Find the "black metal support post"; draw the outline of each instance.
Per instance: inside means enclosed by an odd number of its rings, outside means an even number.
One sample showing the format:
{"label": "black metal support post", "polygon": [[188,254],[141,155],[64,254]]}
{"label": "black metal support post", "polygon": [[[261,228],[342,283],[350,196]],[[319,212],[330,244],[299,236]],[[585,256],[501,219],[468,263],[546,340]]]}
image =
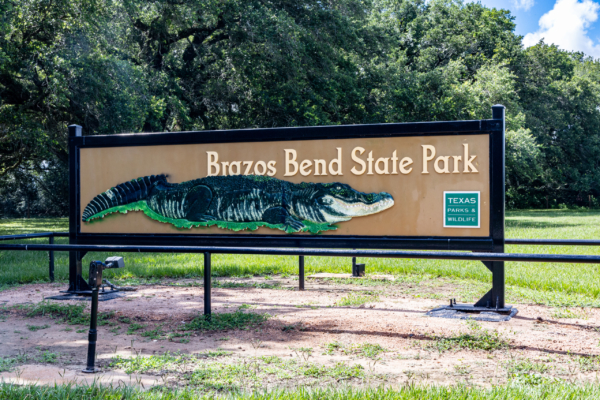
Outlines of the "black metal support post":
{"label": "black metal support post", "polygon": [[97,334],[98,297],[99,285],[98,278],[101,284],[102,278],[102,264],[94,261],[90,265],[90,270],[89,283],[92,289],[91,310],[90,327],[88,335],[88,344],[87,367],[82,371],[86,373],[93,373],[97,372],[95,365],[96,352]]}
{"label": "black metal support post", "polygon": [[[80,220],[78,215],[79,189],[79,149],[75,144],[75,139],[82,136],[82,127],[78,125],[68,125],[69,147],[69,238],[69,244],[77,244],[77,238],[79,222]],[[75,292],[79,290],[78,276],[81,276],[81,258],[77,252],[70,252],[69,259],[69,283],[68,292]]]}
{"label": "black metal support post", "polygon": [[[49,278],[51,282],[54,282],[55,278],[55,273],[54,256],[54,252],[55,251],[51,250],[48,252],[49,260]],[[53,236],[49,236],[49,243],[50,245],[54,244],[54,238]]]}
{"label": "black metal support post", "polygon": [[[491,186],[492,207],[490,216],[491,222],[491,234],[493,241],[493,253],[504,253],[505,249],[505,149],[505,107],[501,105],[496,105],[492,107],[492,118],[500,124],[501,131],[491,135]],[[492,279],[492,306],[496,309],[501,309],[505,308],[505,265],[504,261],[491,261],[493,278]]]}
{"label": "black metal support post", "polygon": [[91,317],[90,326],[88,337],[88,344],[87,365],[86,369],[83,370],[83,372],[88,373],[94,373],[97,371],[95,367],[96,348],[97,336],[97,324],[98,302],[98,287],[93,287],[92,290],[91,313]]}
{"label": "black metal support post", "polygon": [[305,290],[305,274],[304,263],[305,261],[304,256],[299,256],[299,290],[301,291]]}
{"label": "black metal support post", "polygon": [[210,319],[211,311],[211,253],[205,251],[204,256],[204,314],[207,319]]}

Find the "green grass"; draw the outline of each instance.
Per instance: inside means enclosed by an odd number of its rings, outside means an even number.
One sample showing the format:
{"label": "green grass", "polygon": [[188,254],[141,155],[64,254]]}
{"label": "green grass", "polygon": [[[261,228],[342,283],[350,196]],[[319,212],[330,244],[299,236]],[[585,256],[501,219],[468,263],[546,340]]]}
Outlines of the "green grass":
{"label": "green grass", "polygon": [[[483,389],[478,387],[458,386],[450,387],[438,386],[408,385],[397,388],[358,389],[342,388],[282,390],[269,392],[259,391],[226,398],[254,400],[417,400],[425,399],[432,400],[476,400],[499,399],[558,400],[567,399],[590,400],[600,398],[600,385],[578,385],[563,383],[550,383],[544,382],[540,384],[517,384]],[[138,390],[130,386],[111,387],[95,384],[87,385],[75,385],[71,384],[50,386],[23,385],[0,383],[0,398],[7,400],[41,399],[48,400],[78,399],[95,400],[190,400],[216,398],[214,393],[203,395],[194,389],[186,388],[182,389],[160,388],[152,390]]]}
{"label": "green grass", "polygon": [[345,355],[352,355],[360,357],[369,358],[373,359],[386,352],[387,350],[379,344],[365,343],[359,344],[345,345],[336,341],[336,342],[327,343],[323,346],[324,350],[323,354],[332,355],[337,353]]}
{"label": "green grass", "polygon": [[184,324],[182,330],[207,331],[224,331],[238,329],[247,330],[250,328],[261,324],[271,316],[266,313],[243,312],[241,309],[231,313],[223,313],[213,314],[208,318],[203,315],[196,316],[191,322]]}
{"label": "green grass", "polygon": [[370,294],[350,293],[336,302],[336,306],[341,307],[353,307],[365,305],[367,303],[371,303],[379,301],[379,296]]}
{"label": "green grass", "polygon": [[432,342],[426,346],[430,349],[436,350],[440,353],[447,351],[464,349],[490,351],[499,350],[507,347],[508,343],[503,339],[497,331],[490,331],[485,329],[474,320],[467,320],[469,327],[469,332],[446,337],[440,336],[431,336]]}
{"label": "green grass", "polygon": [[113,368],[123,369],[127,374],[136,373],[145,373],[150,371],[173,370],[184,364],[190,364],[200,360],[229,356],[232,353],[219,349],[190,355],[177,352],[173,353],[167,352],[163,355],[139,356],[131,358],[125,358],[118,356],[111,361],[110,367]]}
{"label": "green grass", "polygon": [[[559,306],[600,306],[600,266],[586,264],[520,263],[506,263],[507,302],[520,300]],[[506,237],[513,238],[596,239],[600,239],[600,211],[542,210],[538,211],[507,211]],[[371,274],[381,273],[394,274],[398,276],[445,277],[475,283],[482,283],[476,295],[482,295],[491,282],[491,273],[480,262],[429,260],[359,259],[367,265],[367,272]],[[106,278],[120,280],[151,280],[166,277],[178,278],[201,277],[203,273],[203,256],[191,254],[123,254],[126,265],[125,269],[105,271]],[[278,274],[297,276],[297,257],[281,256],[225,255],[213,255],[212,260],[213,276],[244,276]],[[47,253],[42,252],[31,252],[1,251],[0,256],[0,285],[48,281]],[[50,231],[67,231],[68,219],[0,219],[0,234],[11,234]],[[507,246],[507,252],[518,253],[561,254],[600,254],[600,248],[583,246]],[[322,272],[350,272],[351,264],[348,258],[307,257],[305,266],[307,274]],[[56,279],[64,282],[68,276],[68,254],[56,252]],[[101,259],[113,254],[99,253],[89,253],[84,260]],[[31,239],[20,243],[47,243],[47,239]],[[66,238],[56,238],[55,243],[66,243]]]}
{"label": "green grass", "polygon": [[50,327],[50,325],[46,324],[42,325],[27,325],[28,330],[35,332],[39,330],[46,329]]}

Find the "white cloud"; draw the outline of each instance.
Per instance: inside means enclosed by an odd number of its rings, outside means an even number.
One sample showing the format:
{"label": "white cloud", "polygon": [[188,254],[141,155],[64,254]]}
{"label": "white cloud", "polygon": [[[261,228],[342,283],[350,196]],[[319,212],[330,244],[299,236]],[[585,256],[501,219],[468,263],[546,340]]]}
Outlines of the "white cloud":
{"label": "white cloud", "polygon": [[600,58],[600,46],[597,44],[588,36],[587,31],[591,24],[598,19],[598,13],[600,5],[591,0],[557,0],[554,8],[542,16],[539,22],[540,29],[533,33],[528,33],[523,40],[524,45],[528,47],[536,44],[542,39],[549,44],[556,44],[561,48],[567,50],[581,51],[596,58]]}
{"label": "white cloud", "polygon": [[516,9],[523,9],[524,11],[528,11],[535,3],[535,1],[533,0],[513,0],[513,3]]}

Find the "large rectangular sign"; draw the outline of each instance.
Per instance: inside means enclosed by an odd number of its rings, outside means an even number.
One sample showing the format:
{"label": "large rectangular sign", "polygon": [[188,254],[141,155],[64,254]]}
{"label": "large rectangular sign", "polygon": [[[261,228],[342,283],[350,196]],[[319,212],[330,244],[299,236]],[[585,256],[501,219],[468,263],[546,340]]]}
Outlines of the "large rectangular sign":
{"label": "large rectangular sign", "polygon": [[232,245],[411,248],[492,250],[495,237],[503,237],[504,195],[504,120],[483,120],[433,123],[395,124],[122,135],[83,137],[71,134],[71,241],[79,243],[122,243],[196,243]]}
{"label": "large rectangular sign", "polygon": [[[82,221],[81,233],[169,234],[338,235],[389,236],[489,236],[489,210],[490,188],[489,135],[455,135],[451,136],[403,137],[302,141],[146,146],[82,149],[80,166],[81,188],[80,209]],[[447,224],[443,217],[447,206],[443,195],[449,191],[480,192],[481,214],[475,223]]]}

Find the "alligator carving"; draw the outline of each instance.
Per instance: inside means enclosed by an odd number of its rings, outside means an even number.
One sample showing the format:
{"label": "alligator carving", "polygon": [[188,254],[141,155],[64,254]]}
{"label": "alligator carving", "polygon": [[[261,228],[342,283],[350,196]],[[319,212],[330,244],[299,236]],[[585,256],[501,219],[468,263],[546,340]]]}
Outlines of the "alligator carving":
{"label": "alligator carving", "polygon": [[297,184],[271,177],[250,175],[222,176],[212,176],[176,184],[168,183],[166,175],[153,175],[135,179],[121,184],[96,196],[86,207],[82,216],[83,221],[88,222],[114,212],[142,211],[152,219],[171,224],[179,228],[190,228],[194,226],[216,226],[237,231],[245,229],[254,230],[261,226],[282,230],[291,233],[305,231],[315,233],[338,228],[333,224],[357,217],[377,213],[392,207],[394,203],[392,196],[386,192],[376,193],[362,193],[343,183],[301,183]]}

